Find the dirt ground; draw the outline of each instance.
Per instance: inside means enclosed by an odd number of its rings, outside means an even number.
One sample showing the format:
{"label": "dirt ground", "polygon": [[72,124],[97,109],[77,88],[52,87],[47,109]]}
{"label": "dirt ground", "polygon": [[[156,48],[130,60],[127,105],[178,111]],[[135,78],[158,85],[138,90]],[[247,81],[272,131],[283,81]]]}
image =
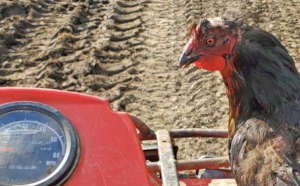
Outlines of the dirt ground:
{"label": "dirt ground", "polygon": [[[134,0],[130,1],[120,0],[0,0],[0,86],[36,87],[51,88],[85,93],[110,99],[111,106],[114,110],[125,111],[140,118],[154,129],[170,128],[226,128],[228,117],[228,104],[223,83],[218,72],[212,73],[197,69],[191,66],[186,69],[178,69],[178,58],[187,39],[188,28],[191,23],[205,17],[225,16],[233,12],[251,25],[258,26],[276,35],[288,49],[300,69],[300,0],[238,0]],[[199,158],[203,154],[227,155],[226,139],[185,139],[176,141],[181,148],[179,152],[179,159]]]}

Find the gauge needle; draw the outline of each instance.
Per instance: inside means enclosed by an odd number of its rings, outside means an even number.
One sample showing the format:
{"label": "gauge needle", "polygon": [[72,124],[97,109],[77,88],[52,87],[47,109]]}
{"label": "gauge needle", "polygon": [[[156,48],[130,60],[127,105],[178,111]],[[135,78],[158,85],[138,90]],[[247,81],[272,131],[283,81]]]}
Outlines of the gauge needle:
{"label": "gauge needle", "polygon": [[15,151],[13,147],[0,147],[0,152],[14,152]]}

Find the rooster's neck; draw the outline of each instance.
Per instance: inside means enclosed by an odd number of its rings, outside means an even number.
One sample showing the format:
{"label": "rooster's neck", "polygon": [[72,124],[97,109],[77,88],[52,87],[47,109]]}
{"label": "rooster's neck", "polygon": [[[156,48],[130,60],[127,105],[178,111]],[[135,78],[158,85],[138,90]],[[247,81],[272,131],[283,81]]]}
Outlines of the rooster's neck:
{"label": "rooster's neck", "polygon": [[[233,57],[227,60],[225,67],[221,72],[226,87],[229,104],[230,113],[229,124],[229,135],[232,136],[240,124],[252,117],[260,114],[264,114],[264,117],[275,118],[278,113],[284,111],[284,105],[300,100],[300,80],[299,75],[295,67],[291,65],[286,61],[289,56],[280,58],[281,57],[276,58],[271,55],[266,54],[260,51],[256,51],[252,53],[253,56],[260,56],[256,58],[251,57],[251,50],[242,48],[241,48],[239,52],[234,54]],[[242,49],[248,51],[249,55],[247,57],[247,52],[242,53],[245,55],[240,56]],[[272,55],[284,55],[275,53]],[[293,60],[289,63],[293,64]],[[284,62],[288,64],[280,64]]]}
{"label": "rooster's neck", "polygon": [[230,139],[233,136],[235,131],[236,131],[240,113],[241,101],[241,93],[240,93],[242,86],[242,79],[239,78],[236,70],[233,64],[233,60],[231,59],[232,60],[228,60],[224,69],[221,73],[222,76],[226,87],[226,93],[228,98],[229,104],[229,121],[228,125],[229,137]]}
{"label": "rooster's neck", "polygon": [[229,133],[229,137],[232,137],[238,126],[238,124],[250,118],[254,110],[258,110],[260,109],[256,102],[255,97],[249,87],[247,87],[244,77],[239,74],[235,63],[237,63],[235,55],[226,61],[226,65],[224,69],[221,73],[226,87],[226,91],[229,103],[229,122],[228,127]]}

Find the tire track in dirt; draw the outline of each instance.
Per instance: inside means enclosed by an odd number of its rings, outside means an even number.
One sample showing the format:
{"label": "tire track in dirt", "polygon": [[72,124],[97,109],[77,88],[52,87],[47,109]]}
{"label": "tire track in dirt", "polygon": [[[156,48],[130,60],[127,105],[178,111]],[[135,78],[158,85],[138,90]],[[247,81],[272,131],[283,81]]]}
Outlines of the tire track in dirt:
{"label": "tire track in dirt", "polygon": [[[17,65],[12,68],[16,68],[21,72],[12,74],[12,76],[7,76],[7,79],[16,83],[8,85],[12,86],[27,86],[33,84],[38,87],[57,88],[62,88],[59,86],[65,77],[61,70],[65,64],[59,62],[67,62],[66,57],[70,54],[75,52],[77,48],[73,48],[73,44],[79,40],[72,34],[78,31],[72,22],[76,21],[76,18],[83,8],[84,4],[80,5],[67,2],[53,1],[33,1],[27,6],[34,7],[38,4],[38,8],[34,8],[32,12],[26,17],[32,26],[30,29],[26,30],[24,37],[20,41],[24,43],[16,48],[13,54],[10,55],[10,59],[7,63]],[[13,61],[17,59],[17,62]]]}
{"label": "tire track in dirt", "polygon": [[[143,50],[142,46],[142,39],[135,39],[141,31],[141,22],[139,16],[141,9],[140,3],[131,3],[118,1],[107,5],[91,2],[64,2],[58,1],[52,3],[52,7],[48,7],[41,19],[36,21],[34,28],[28,32],[24,40],[29,42],[22,47],[18,48],[16,55],[23,57],[17,67],[19,73],[13,71],[11,76],[6,76],[10,81],[18,83],[5,84],[12,86],[31,86],[53,88],[70,90],[89,93],[106,97],[112,102],[120,98],[125,91],[131,89],[128,84],[133,78],[127,76],[135,73],[135,69],[128,69],[137,63],[134,59],[139,56],[138,51]],[[57,11],[58,15],[49,12],[52,10]],[[33,38],[38,36],[37,41]],[[11,60],[6,63],[13,63]]]}
{"label": "tire track in dirt", "polygon": [[[14,2],[8,1],[0,4],[0,57],[1,63],[1,74],[5,76],[13,75],[23,71],[21,68],[22,60],[18,51],[21,48],[25,46],[32,41],[32,40],[27,37],[33,29],[34,29],[39,25],[35,25],[35,24],[43,14],[48,11],[44,8],[51,5],[51,3],[47,1],[31,1],[31,2],[19,0]],[[1,80],[1,84],[6,85],[14,85],[16,81],[20,80],[21,78],[6,77]],[[13,63],[13,61],[17,60],[17,63]]]}
{"label": "tire track in dirt", "polygon": [[[95,91],[100,91],[99,95],[109,99],[114,109],[119,110],[126,110],[126,104],[136,101],[136,97],[130,93],[136,89],[134,82],[140,81],[136,75],[138,73],[136,68],[139,64],[139,61],[143,60],[146,56],[143,52],[147,49],[144,46],[144,38],[140,35],[143,31],[142,25],[143,23],[141,16],[144,6],[142,1],[115,1],[111,3],[108,15],[107,25],[105,31],[106,37],[104,45],[95,49],[94,56],[95,63],[93,68],[92,68],[95,80],[93,82],[91,86],[94,87]],[[104,83],[104,88],[103,85],[103,80],[107,78],[102,75],[109,76],[109,82]]]}

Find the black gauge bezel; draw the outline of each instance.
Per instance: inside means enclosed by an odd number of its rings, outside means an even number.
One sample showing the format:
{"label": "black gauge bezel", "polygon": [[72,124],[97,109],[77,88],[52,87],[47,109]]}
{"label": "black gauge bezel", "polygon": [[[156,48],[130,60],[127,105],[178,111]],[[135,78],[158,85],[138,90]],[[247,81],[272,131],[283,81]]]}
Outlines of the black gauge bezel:
{"label": "black gauge bezel", "polygon": [[[33,111],[38,112],[47,116],[55,120],[62,130],[65,138],[65,154],[62,160],[56,169],[48,176],[38,181],[28,184],[17,185],[20,186],[30,186],[61,185],[70,178],[76,167],[79,161],[80,155],[80,142],[78,134],[76,130],[69,120],[64,116],[57,110],[47,105],[38,102],[24,101],[19,101],[17,102],[12,102],[4,104],[0,106],[0,118],[4,114],[15,111],[22,110]],[[1,186],[5,184],[0,183]]]}

